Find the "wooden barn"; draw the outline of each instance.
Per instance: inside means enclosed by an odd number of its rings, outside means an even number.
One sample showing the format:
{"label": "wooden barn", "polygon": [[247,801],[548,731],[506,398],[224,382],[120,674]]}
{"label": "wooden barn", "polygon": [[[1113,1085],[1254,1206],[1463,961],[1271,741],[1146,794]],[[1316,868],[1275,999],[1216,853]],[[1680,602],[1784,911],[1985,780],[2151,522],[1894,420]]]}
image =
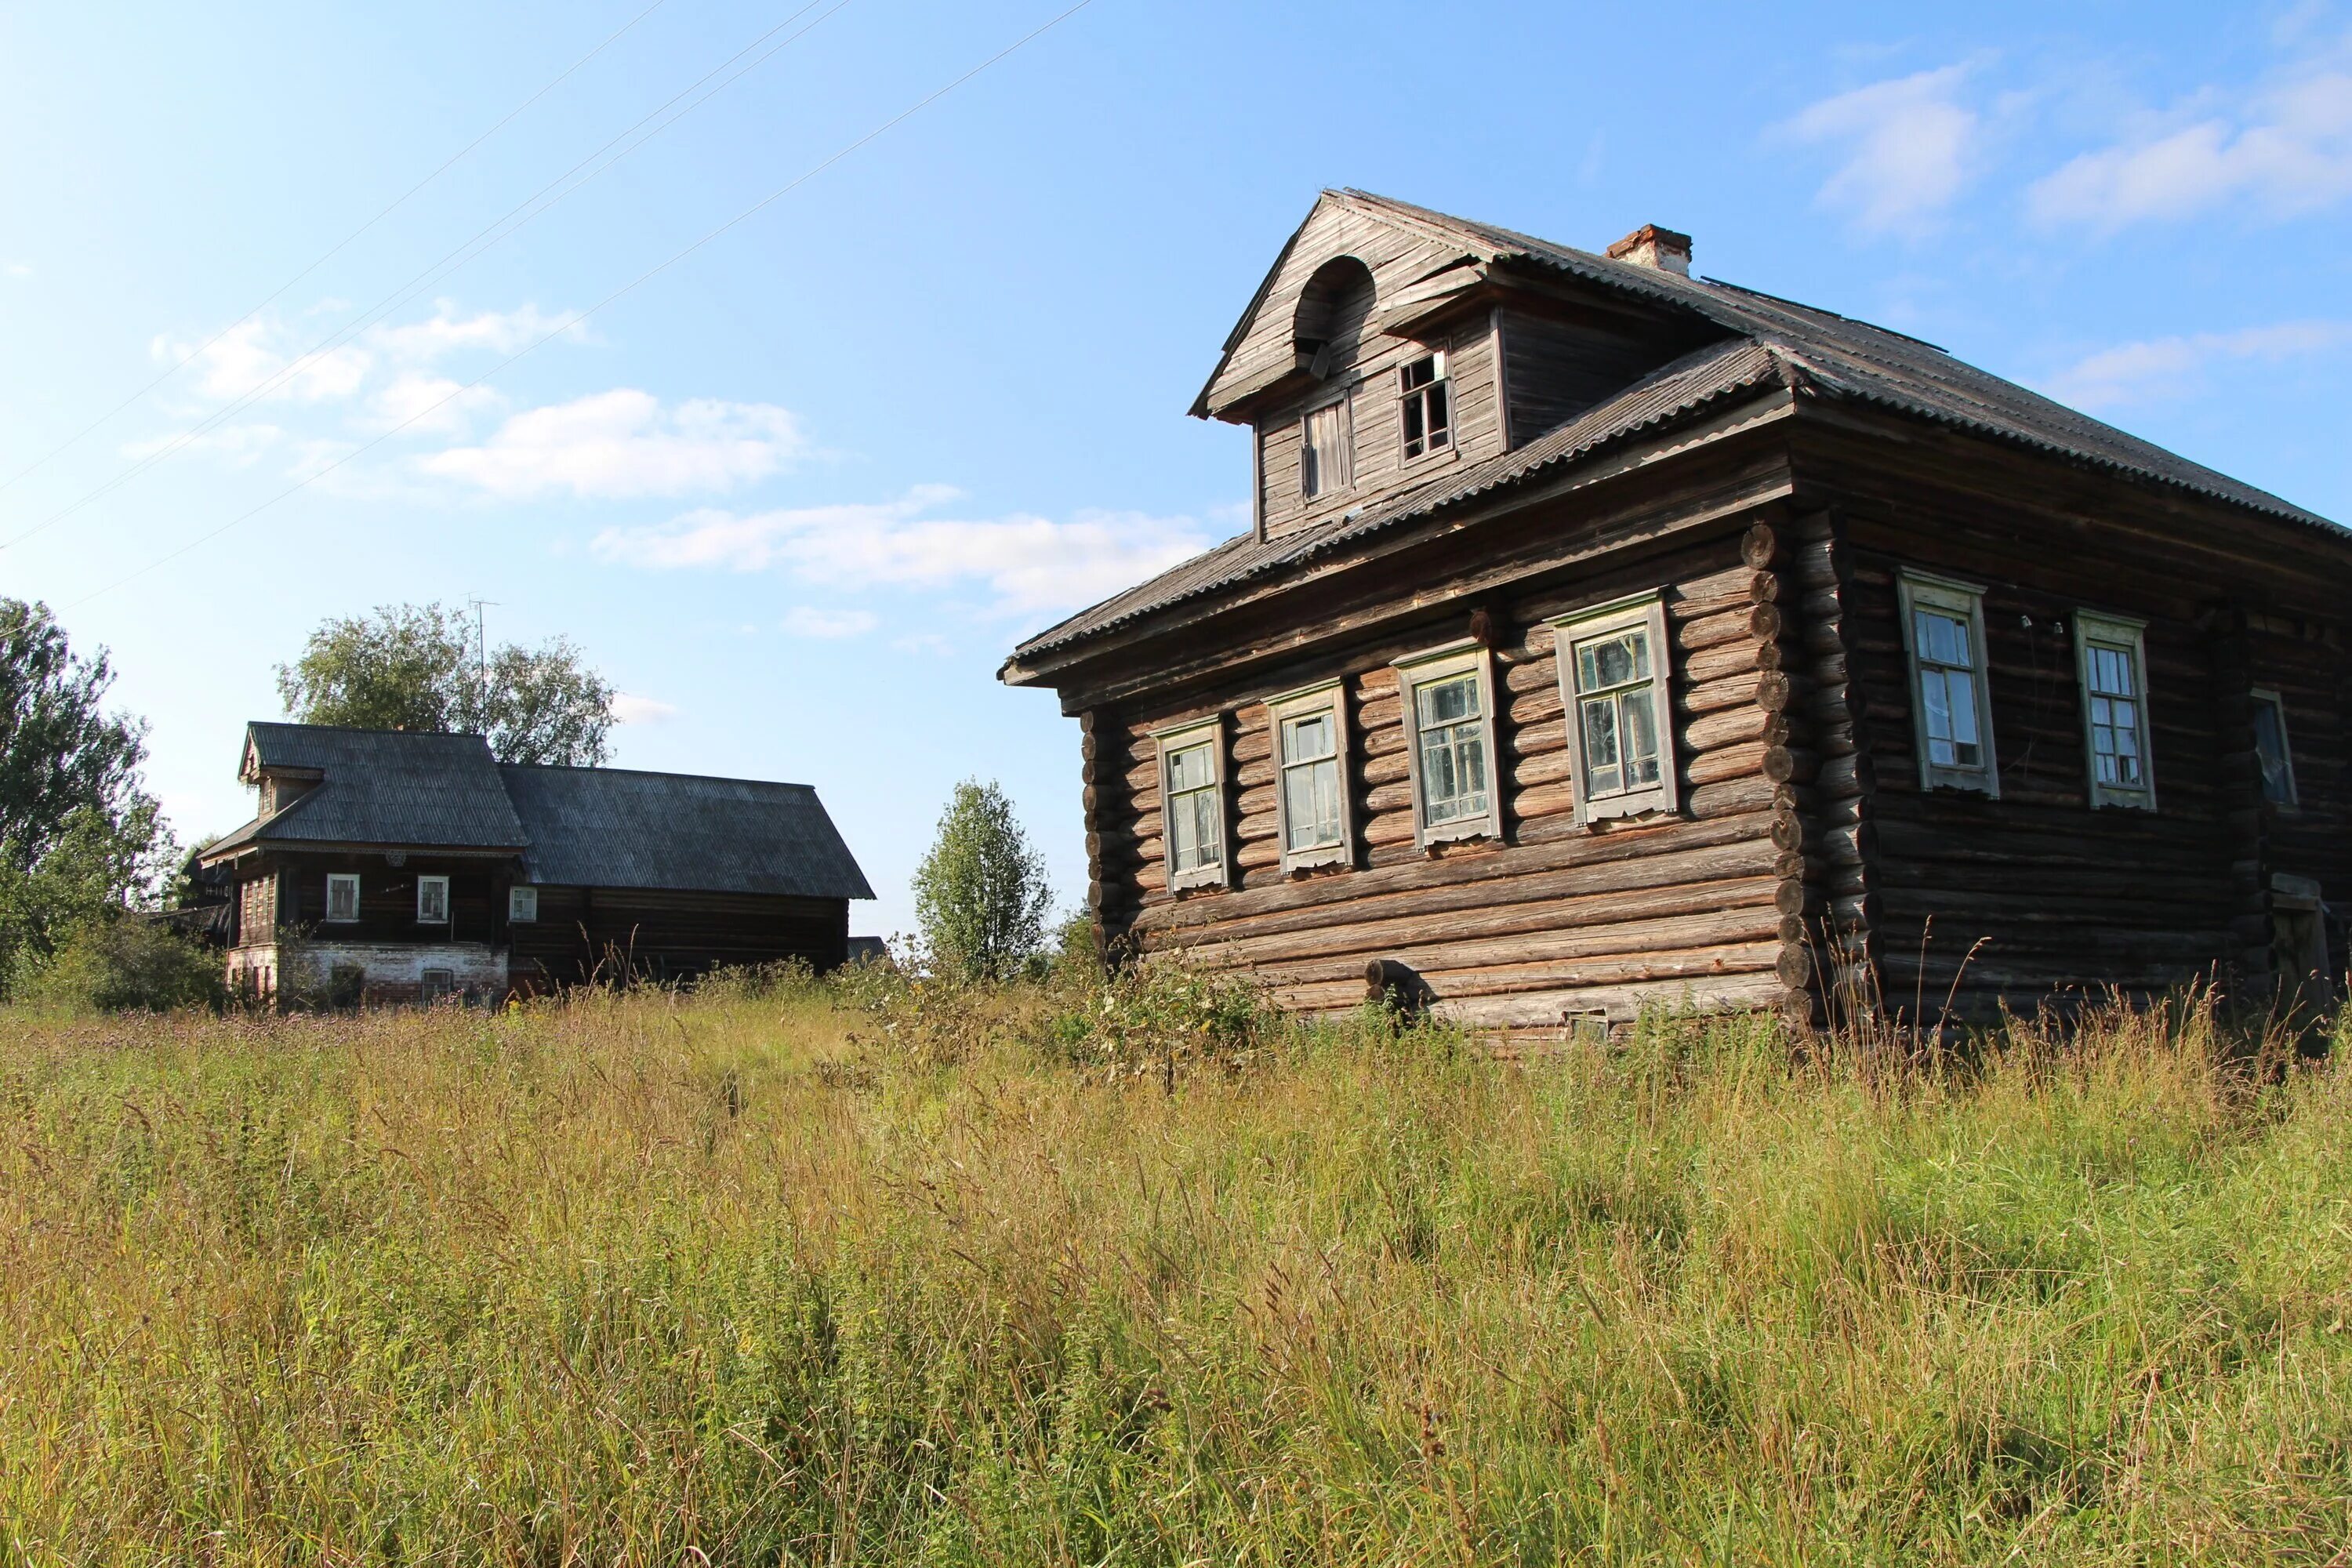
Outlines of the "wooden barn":
{"label": "wooden barn", "polygon": [[1023,643],[1000,672],[1011,685],[1050,687],[1082,724],[1092,908],[1110,951],[1195,945],[1206,962],[1249,965],[1301,1009],[1351,1005],[1375,964],[1470,1025],[1569,1030],[1627,1017],[1647,1001],[1774,1008],[1818,1019],[1832,996],[1964,1016],[2110,984],[2138,992],[2214,975],[2243,996],[2315,995],[2346,965],[2340,909],[2352,900],[2352,532],[1892,331],[1689,273],[1689,238],[1650,226],[1594,255],[1353,191],[1326,192],[1276,258],[1192,411],[1253,431],[1252,530]]}
{"label": "wooden barn", "polygon": [[257,790],[256,818],[199,851],[199,864],[235,885],[226,961],[231,987],[267,998],[387,1002],[496,998],[604,976],[688,978],[716,967],[799,958],[824,971],[845,961],[848,901],[875,896],[813,789],[806,785],[629,771],[499,764],[482,737],[258,722],[248,724],[240,776]]}

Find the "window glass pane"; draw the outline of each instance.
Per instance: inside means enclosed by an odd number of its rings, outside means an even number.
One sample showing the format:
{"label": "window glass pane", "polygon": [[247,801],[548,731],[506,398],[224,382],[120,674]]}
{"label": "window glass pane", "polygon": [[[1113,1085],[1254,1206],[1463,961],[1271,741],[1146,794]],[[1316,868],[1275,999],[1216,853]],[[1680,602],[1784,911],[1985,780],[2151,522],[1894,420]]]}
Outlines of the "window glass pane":
{"label": "window glass pane", "polygon": [[1204,742],[1171,752],[1169,761],[1170,787],[1172,793],[1208,786],[1213,780],[1212,747]]}
{"label": "window glass pane", "polygon": [[1919,656],[1922,661],[1966,667],[1971,665],[1969,628],[1966,621],[1942,612],[1921,607],[1915,616],[1916,637]]}
{"label": "window glass pane", "polygon": [[1624,785],[1619,751],[1616,703],[1604,697],[1585,700],[1581,705],[1588,793],[1593,797],[1622,793]]}
{"label": "window glass pane", "polygon": [[2130,650],[2094,645],[2088,650],[2089,685],[2094,692],[2127,698],[2136,695],[2137,681],[2134,677]]}
{"label": "window glass pane", "polygon": [[1407,398],[1403,407],[1403,428],[1406,456],[1417,456],[1423,451],[1425,439],[1424,411],[1422,400],[1418,397]]}
{"label": "window glass pane", "polygon": [[1341,837],[1339,813],[1338,770],[1336,760],[1328,759],[1286,769],[1283,783],[1287,848],[1295,852],[1339,843]]}
{"label": "window glass pane", "polygon": [[2253,705],[2254,728],[2265,800],[2277,805],[2295,804],[2284,717],[2278,701],[2269,697],[2257,697]]}
{"label": "window glass pane", "polygon": [[1660,775],[1654,689],[1644,688],[1620,695],[1618,700],[1627,787],[1656,784]]}
{"label": "window glass pane", "polygon": [[1426,395],[1427,420],[1431,447],[1442,447],[1447,444],[1450,423],[1447,386],[1442,382],[1429,389]]}
{"label": "window glass pane", "polygon": [[1580,692],[1595,691],[1649,677],[1649,660],[1646,632],[1639,628],[1632,628],[1577,644],[1577,685]]}
{"label": "window glass pane", "polygon": [[1415,688],[1417,713],[1422,727],[1476,718],[1480,712],[1477,678],[1473,674],[1426,683]]}
{"label": "window glass pane", "polygon": [[1331,716],[1327,713],[1284,721],[1283,730],[1283,760],[1286,763],[1298,763],[1332,755],[1335,751]]}
{"label": "window glass pane", "polygon": [[1967,670],[1954,669],[1943,672],[1942,679],[1948,689],[1952,737],[1967,765],[1974,765],[1979,729],[1973,675]]}

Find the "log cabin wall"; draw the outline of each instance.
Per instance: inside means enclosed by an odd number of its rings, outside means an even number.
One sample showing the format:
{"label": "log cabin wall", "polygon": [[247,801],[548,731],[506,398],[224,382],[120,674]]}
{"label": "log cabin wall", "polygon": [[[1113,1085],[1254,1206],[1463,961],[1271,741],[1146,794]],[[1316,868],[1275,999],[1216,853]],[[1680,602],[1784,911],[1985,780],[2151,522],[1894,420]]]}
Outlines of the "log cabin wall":
{"label": "log cabin wall", "polygon": [[519,985],[528,965],[539,984],[574,984],[625,967],[638,975],[660,979],[689,978],[719,966],[744,966],[801,957],[821,973],[839,966],[846,957],[848,918],[846,900],[652,889],[541,886],[536,920],[509,925]]}
{"label": "log cabin wall", "polygon": [[[504,887],[510,877],[504,868],[476,858],[409,857],[400,868],[389,867],[380,853],[289,855],[278,875],[281,889],[277,930],[301,931],[323,939],[371,942],[493,942],[502,939]],[[416,919],[416,879],[421,875],[448,877],[450,922],[422,926]],[[361,879],[358,921],[325,923],[329,873],[355,874]]]}
{"label": "log cabin wall", "polygon": [[[2106,485],[2076,472],[2036,472],[2017,458],[1985,458],[1968,479],[1913,454],[1898,468],[1838,447],[1833,485],[1817,462],[1811,491],[1835,508],[1810,521],[1822,539],[1807,581],[1838,595],[1843,632],[1823,675],[1849,671],[1859,745],[1850,785],[1864,864],[1850,894],[1831,906],[1850,929],[1866,932],[1884,1003],[1906,1014],[1973,1017],[2120,989],[2141,994],[2207,978],[2259,996],[2270,982],[2270,873],[2310,876],[2340,902],[2352,887],[2347,833],[2343,622],[2323,615],[2247,614],[2243,605],[2309,598],[2321,577],[2296,572],[2290,528]],[[1980,583],[1999,798],[1920,784],[1911,684],[1895,583],[1905,566]],[[2074,632],[2081,610],[2145,618],[2147,736],[2156,807],[2093,806]],[[2264,807],[2253,750],[2249,688],[2273,688],[2284,698],[2301,804],[2294,812]],[[2286,540],[2276,558],[2246,547],[2249,530]]]}
{"label": "log cabin wall", "polygon": [[[1777,605],[1786,592],[1774,531],[1762,526],[1581,571],[1575,581],[1507,591],[1482,605],[1491,635],[1503,838],[1416,847],[1401,689],[1391,661],[1461,637],[1470,625],[1460,612],[1412,631],[1382,633],[1174,703],[1140,699],[1086,717],[1091,863],[1098,921],[1107,942],[1148,952],[1187,945],[1207,964],[1248,964],[1293,1007],[1333,1011],[1361,1000],[1369,959],[1401,961],[1428,981],[1446,1016],[1475,1026],[1553,1027],[1598,1013],[1623,1020],[1647,997],[1711,1005],[1808,1006],[1801,921],[1811,898],[1794,773],[1811,769],[1811,754],[1793,747],[1788,668],[1801,655]],[[1679,811],[1589,828],[1574,822],[1566,724],[1549,617],[1663,588],[1672,652],[1666,698],[1679,767]],[[1353,864],[1286,876],[1276,837],[1275,774],[1267,699],[1335,676],[1345,683]],[[1155,731],[1222,711],[1232,888],[1167,892]]]}

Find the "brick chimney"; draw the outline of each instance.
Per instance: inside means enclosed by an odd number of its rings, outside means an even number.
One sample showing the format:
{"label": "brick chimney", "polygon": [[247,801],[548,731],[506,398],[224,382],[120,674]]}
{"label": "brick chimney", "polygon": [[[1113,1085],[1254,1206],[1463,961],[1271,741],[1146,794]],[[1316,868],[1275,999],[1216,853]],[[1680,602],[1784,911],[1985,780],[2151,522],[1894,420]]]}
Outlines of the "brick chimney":
{"label": "brick chimney", "polygon": [[1690,236],[1646,224],[1607,247],[1609,258],[1688,277],[1693,243]]}

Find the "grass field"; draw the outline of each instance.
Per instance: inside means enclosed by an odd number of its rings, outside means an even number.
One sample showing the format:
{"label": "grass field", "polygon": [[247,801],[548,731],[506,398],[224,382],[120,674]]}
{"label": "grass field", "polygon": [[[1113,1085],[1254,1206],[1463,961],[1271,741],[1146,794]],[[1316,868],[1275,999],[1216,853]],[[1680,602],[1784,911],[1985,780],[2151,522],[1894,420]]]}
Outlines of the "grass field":
{"label": "grass field", "polygon": [[1964,1075],[1791,1060],[1769,1026],[1653,1021],[1628,1047],[1538,1065],[1499,1064],[1433,1032],[1276,1031],[1244,1067],[1124,1076],[1069,1065],[1067,999],[934,999],[1002,1022],[951,1066],[819,987],[605,997],[512,1012],[260,1021],[0,1019],[0,1563],[2345,1563],[2352,1545],[2352,1083],[2330,1068],[2244,1074],[2197,1014],[2112,1017],[2063,1051],[2022,1030]]}

